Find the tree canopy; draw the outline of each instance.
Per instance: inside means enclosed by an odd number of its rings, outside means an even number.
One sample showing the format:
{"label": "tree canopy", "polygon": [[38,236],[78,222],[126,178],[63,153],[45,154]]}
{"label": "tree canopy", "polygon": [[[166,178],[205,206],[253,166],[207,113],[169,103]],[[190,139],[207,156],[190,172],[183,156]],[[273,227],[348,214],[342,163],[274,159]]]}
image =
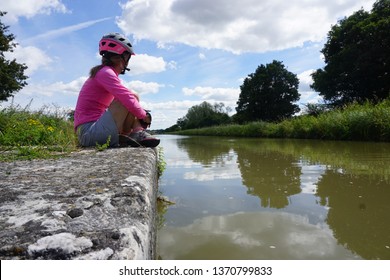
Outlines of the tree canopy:
{"label": "tree canopy", "polygon": [[[7,32],[9,27],[4,25],[0,19],[0,101],[4,101],[8,100],[8,98],[13,96],[15,91],[16,92],[23,88],[27,84],[26,82],[27,76],[24,75],[24,71],[28,68],[26,65],[17,63],[15,59],[10,61],[5,59],[4,52],[12,52],[16,46],[16,43],[14,43],[15,36]],[[4,16],[6,13],[0,11],[0,17]]]}
{"label": "tree canopy", "polygon": [[299,106],[292,103],[299,100],[300,96],[298,89],[299,81],[296,75],[288,71],[284,66],[282,62],[274,60],[273,62],[266,65],[261,65],[256,69],[255,73],[249,74],[240,87],[241,91],[236,109],[237,113],[234,120],[240,123],[259,120],[264,121],[278,121],[287,118],[300,111]]}
{"label": "tree canopy", "polygon": [[374,3],[371,13],[363,10],[359,10],[347,18],[342,19],[329,31],[327,41],[322,50],[326,65],[323,69],[316,70],[312,75],[314,83],[310,86],[315,90],[323,97],[325,101],[335,106],[339,106],[355,101],[360,103],[368,100],[376,102],[388,98],[390,90],[390,0],[379,0]]}
{"label": "tree canopy", "polygon": [[173,131],[183,129],[192,129],[197,128],[208,127],[217,125],[226,124],[230,122],[230,118],[228,114],[230,108],[225,106],[223,103],[216,103],[213,105],[205,101],[200,104],[193,106],[189,109],[186,115],[178,120],[176,124],[170,128],[167,129],[167,131]]}

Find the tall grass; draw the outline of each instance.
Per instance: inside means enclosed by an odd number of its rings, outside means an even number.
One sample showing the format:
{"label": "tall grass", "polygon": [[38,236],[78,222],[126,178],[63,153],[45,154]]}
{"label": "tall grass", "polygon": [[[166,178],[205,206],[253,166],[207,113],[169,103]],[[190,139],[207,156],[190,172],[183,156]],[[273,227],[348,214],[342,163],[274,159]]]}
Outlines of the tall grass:
{"label": "tall grass", "polygon": [[45,107],[38,111],[32,111],[27,107],[25,108],[10,106],[11,107],[0,110],[0,160],[28,159],[52,157],[68,153],[77,149],[76,138],[73,128],[73,122],[68,120],[65,113]]}
{"label": "tall grass", "polygon": [[358,104],[352,104],[344,108],[323,113],[318,116],[303,115],[277,123],[254,122],[243,125],[236,125],[236,124],[221,126],[197,129],[176,132],[179,134],[186,135],[198,135],[248,137],[290,138],[317,139],[340,140],[367,141],[390,141],[390,99],[389,99],[375,105],[369,102],[362,105]]}

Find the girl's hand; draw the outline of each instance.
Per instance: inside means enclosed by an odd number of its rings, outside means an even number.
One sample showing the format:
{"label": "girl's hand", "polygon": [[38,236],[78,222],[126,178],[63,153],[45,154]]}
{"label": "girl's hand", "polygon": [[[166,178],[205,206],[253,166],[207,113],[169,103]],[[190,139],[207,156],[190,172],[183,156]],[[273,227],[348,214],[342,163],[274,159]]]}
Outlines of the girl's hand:
{"label": "girl's hand", "polygon": [[145,110],[146,112],[146,117],[144,119],[140,120],[141,125],[144,129],[148,129],[146,128],[150,127],[152,121],[152,117],[149,111]]}

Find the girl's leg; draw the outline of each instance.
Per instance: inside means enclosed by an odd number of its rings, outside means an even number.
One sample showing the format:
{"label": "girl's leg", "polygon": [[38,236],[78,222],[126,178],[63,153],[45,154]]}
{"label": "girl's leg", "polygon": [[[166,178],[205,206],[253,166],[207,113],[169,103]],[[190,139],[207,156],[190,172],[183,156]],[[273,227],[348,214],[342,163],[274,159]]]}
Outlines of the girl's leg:
{"label": "girl's leg", "polygon": [[124,134],[139,143],[143,146],[150,147],[156,147],[160,143],[159,139],[152,136],[148,133],[145,130],[141,125],[138,119],[130,113],[127,110],[118,100],[114,100],[109,107],[109,110],[116,124],[119,134]]}
{"label": "girl's leg", "polygon": [[111,113],[118,129],[119,134],[127,134],[131,132],[138,122],[138,121],[135,116],[134,116],[130,113],[129,112],[126,107],[121,104],[118,100],[114,100],[109,107],[109,110]]}
{"label": "girl's leg", "polygon": [[126,107],[121,104],[118,100],[114,100],[110,105],[110,107],[108,107],[109,112],[110,111],[113,118],[118,129],[119,134],[124,133],[131,130],[135,117],[127,111]]}

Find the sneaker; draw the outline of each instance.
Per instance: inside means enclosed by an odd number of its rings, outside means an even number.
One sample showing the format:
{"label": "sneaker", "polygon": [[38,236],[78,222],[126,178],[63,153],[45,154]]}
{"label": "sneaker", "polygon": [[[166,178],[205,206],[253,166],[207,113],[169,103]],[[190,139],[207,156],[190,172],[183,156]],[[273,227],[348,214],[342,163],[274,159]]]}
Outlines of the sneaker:
{"label": "sneaker", "polygon": [[132,132],[129,136],[129,137],[142,145],[142,146],[147,147],[155,147],[160,144],[160,139],[154,137],[150,134],[148,133],[144,130],[140,130],[136,132]]}
{"label": "sneaker", "polygon": [[142,145],[127,135],[121,134],[119,134],[119,147],[139,147]]}

